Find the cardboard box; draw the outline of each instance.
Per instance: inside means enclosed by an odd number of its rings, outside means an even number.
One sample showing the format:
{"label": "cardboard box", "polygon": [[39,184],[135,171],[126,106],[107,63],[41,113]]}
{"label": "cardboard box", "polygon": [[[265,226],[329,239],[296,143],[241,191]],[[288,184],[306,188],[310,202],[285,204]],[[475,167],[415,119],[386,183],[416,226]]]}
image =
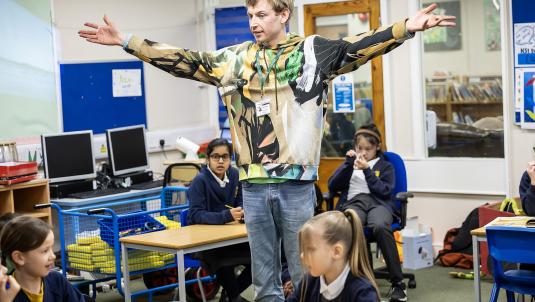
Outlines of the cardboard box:
{"label": "cardboard box", "polygon": [[434,252],[432,244],[432,237],[430,228],[420,224],[417,222],[417,218],[411,218],[407,220],[407,224],[402,232],[403,244],[403,268],[415,270],[433,266],[434,258]]}

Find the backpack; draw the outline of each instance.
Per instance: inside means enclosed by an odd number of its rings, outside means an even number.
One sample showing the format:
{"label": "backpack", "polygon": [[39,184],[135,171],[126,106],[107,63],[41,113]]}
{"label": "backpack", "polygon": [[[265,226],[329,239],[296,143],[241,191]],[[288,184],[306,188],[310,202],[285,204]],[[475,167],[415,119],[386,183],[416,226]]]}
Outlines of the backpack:
{"label": "backpack", "polygon": [[442,266],[451,266],[468,269],[473,268],[472,243],[470,231],[479,227],[479,221],[478,208],[476,208],[470,212],[460,228],[451,228],[446,234],[444,240],[444,246],[442,250],[440,250],[435,260],[440,262]]}

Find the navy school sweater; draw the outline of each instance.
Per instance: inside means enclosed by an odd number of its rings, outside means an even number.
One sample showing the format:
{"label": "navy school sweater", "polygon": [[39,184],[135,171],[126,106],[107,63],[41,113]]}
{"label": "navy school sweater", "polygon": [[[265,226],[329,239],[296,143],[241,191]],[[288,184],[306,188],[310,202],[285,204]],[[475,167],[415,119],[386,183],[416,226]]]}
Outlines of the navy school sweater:
{"label": "navy school sweater", "polygon": [[[43,302],[82,302],[86,301],[85,297],[75,288],[67,281],[61,273],[52,271],[43,279]],[[15,298],[13,302],[30,302],[30,301],[24,292],[21,289]]]}
{"label": "navy school sweater", "polygon": [[[395,214],[395,206],[391,195],[395,184],[395,172],[393,166],[386,160],[382,154],[378,154],[379,159],[372,169],[368,168],[363,171],[371,195],[386,206],[390,210]],[[337,204],[337,209],[342,209],[343,204],[347,201],[349,187],[351,178],[354,170],[353,166],[355,157],[346,157],[346,160],[334,173],[329,179],[328,184],[328,188],[330,192],[340,192],[340,198]]]}
{"label": "navy school sweater", "polygon": [[531,179],[528,173],[524,172],[522,176],[519,188],[520,197],[521,197],[522,208],[528,216],[535,216],[535,187],[531,185]]}
{"label": "navy school sweater", "polygon": [[234,220],[229,209],[225,205],[236,207],[242,207],[242,202],[241,187],[239,184],[239,177],[238,170],[232,167],[226,172],[228,176],[229,181],[223,189],[205,165],[196,177],[192,181],[187,192],[187,196],[190,206],[187,219],[189,224],[225,224]]}
{"label": "navy school sweater", "polygon": [[[354,302],[378,302],[380,301],[376,291],[372,284],[367,280],[363,278],[353,276],[353,274],[349,273],[344,284],[344,288],[339,296],[331,301]],[[305,277],[306,281],[306,289],[302,298],[301,295],[303,285],[302,282],[286,300],[286,302],[298,302],[302,301],[311,302],[319,302],[321,298],[320,289],[320,278],[308,275]]]}

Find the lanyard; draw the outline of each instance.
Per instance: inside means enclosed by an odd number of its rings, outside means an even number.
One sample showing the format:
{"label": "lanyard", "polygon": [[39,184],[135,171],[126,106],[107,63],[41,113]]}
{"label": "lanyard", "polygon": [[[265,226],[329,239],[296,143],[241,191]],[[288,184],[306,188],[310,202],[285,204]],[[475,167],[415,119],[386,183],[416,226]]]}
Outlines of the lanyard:
{"label": "lanyard", "polygon": [[[263,76],[260,63],[259,56],[260,49],[257,51],[256,56],[256,66],[259,79],[261,88],[261,97],[263,97],[264,93],[264,84],[267,79],[269,79],[269,75],[271,71],[276,64],[278,60],[285,48],[280,48],[275,57],[269,66],[267,66],[266,77]],[[264,57],[266,55],[265,51],[264,53]]]}

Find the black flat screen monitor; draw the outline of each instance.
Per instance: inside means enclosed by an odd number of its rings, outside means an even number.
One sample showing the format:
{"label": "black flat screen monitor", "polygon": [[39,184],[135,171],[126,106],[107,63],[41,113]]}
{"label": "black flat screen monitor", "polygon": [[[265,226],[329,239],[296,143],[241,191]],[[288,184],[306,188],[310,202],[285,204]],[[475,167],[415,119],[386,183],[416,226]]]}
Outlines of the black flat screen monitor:
{"label": "black flat screen monitor", "polygon": [[45,177],[49,179],[50,183],[88,179],[96,177],[95,162],[92,143],[93,137],[92,131],[77,131],[75,132],[68,132],[57,134],[47,134],[41,136],[41,145],[43,154],[43,158]]}
{"label": "black flat screen monitor", "polygon": [[113,175],[118,176],[130,173],[144,171],[149,168],[148,159],[148,151],[146,145],[146,137],[144,125],[136,125],[138,126],[122,127],[123,128],[108,129],[106,132],[109,160]]}

